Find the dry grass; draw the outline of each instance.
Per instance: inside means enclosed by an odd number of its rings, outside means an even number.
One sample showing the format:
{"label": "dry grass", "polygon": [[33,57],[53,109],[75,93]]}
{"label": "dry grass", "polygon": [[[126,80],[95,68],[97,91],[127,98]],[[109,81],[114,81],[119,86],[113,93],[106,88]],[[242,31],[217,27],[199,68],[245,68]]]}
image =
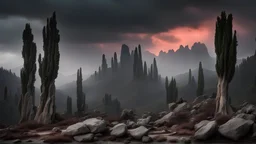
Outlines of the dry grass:
{"label": "dry grass", "polygon": [[74,140],[70,137],[58,134],[56,135],[48,136],[44,138],[43,137],[43,142],[46,143],[68,143],[73,141]]}

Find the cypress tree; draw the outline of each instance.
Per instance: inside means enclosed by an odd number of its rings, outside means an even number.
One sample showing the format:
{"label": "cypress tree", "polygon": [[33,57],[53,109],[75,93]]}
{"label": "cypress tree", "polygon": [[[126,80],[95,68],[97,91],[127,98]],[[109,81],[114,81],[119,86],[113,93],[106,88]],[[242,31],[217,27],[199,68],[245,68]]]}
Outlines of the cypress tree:
{"label": "cypress tree", "polygon": [[99,65],[98,72],[99,70],[98,75],[99,79],[101,79],[102,75],[102,71],[100,66]]}
{"label": "cypress tree", "polygon": [[203,71],[202,64],[200,61],[199,65],[198,74],[198,81],[197,92],[197,96],[203,95],[204,91],[204,76]]}
{"label": "cypress tree", "polygon": [[130,60],[130,54],[129,47],[127,45],[123,44],[121,49],[120,60],[120,64],[122,68],[126,66],[129,62]]}
{"label": "cypress tree", "polygon": [[107,64],[105,54],[103,54],[102,57],[102,67],[101,65],[102,71],[102,75],[105,75],[107,71]]}
{"label": "cypress tree", "polygon": [[166,101],[167,105],[168,105],[170,101],[169,98],[169,88],[168,90],[169,86],[169,81],[167,76],[166,75],[165,82],[166,96]]}
{"label": "cypress tree", "polygon": [[156,60],[154,57],[153,64],[153,79],[157,81],[158,79],[158,70]]}
{"label": "cypress tree", "polygon": [[36,45],[33,41],[34,38],[29,24],[26,24],[25,29],[23,32],[23,41],[22,56],[24,60],[24,63],[22,68],[20,72],[22,92],[19,104],[20,118],[20,123],[26,121],[33,120],[35,115],[34,107],[35,105],[35,89],[34,85],[35,81],[36,65]]}
{"label": "cypress tree", "polygon": [[191,83],[192,76],[191,69],[189,69],[189,76],[188,81],[188,85],[192,84]]}
{"label": "cypress tree", "polygon": [[79,70],[78,68],[77,75],[77,110],[78,114],[80,114],[86,110],[86,100],[85,95],[83,91],[82,80],[83,82],[82,75],[82,68],[80,68]]}
{"label": "cypress tree", "polygon": [[136,46],[134,54],[133,68],[133,76],[135,80],[138,78],[138,60],[139,62],[138,55],[138,51]]}
{"label": "cypress tree", "polygon": [[118,66],[117,53],[115,51],[114,56],[114,61],[115,73],[118,69]]}
{"label": "cypress tree", "polygon": [[41,79],[41,92],[40,103],[36,113],[35,120],[39,123],[47,124],[52,123],[55,121],[55,113],[56,109],[55,102],[55,79],[56,79],[58,75],[59,65],[60,55],[59,50],[59,46],[58,44],[60,40],[59,30],[57,28],[56,14],[54,12],[51,18],[47,20],[47,24],[43,29],[43,40],[44,58],[41,58],[41,53],[39,56],[39,75]]}
{"label": "cypress tree", "polygon": [[218,77],[217,91],[216,96],[216,114],[221,114],[225,115],[232,114],[233,112],[229,104],[228,99],[229,101],[228,94],[228,87],[234,75],[237,55],[237,41],[236,32],[235,30],[233,34],[232,22],[233,20],[232,14],[229,14],[228,17],[227,17],[225,12],[222,12],[220,17],[217,17],[216,27],[215,34],[215,52],[217,57],[216,58],[216,64],[215,66]]}
{"label": "cypress tree", "polygon": [[138,45],[138,49],[139,53],[138,58],[138,66],[137,64],[138,68],[138,77],[141,78],[143,77],[143,67],[142,58],[141,47],[142,46]]}
{"label": "cypress tree", "polygon": [[115,72],[114,60],[112,56],[111,61],[111,66],[112,72]]}
{"label": "cypress tree", "polygon": [[143,71],[144,78],[147,78],[148,73],[147,72],[147,65],[145,60],[144,63],[144,73]]}

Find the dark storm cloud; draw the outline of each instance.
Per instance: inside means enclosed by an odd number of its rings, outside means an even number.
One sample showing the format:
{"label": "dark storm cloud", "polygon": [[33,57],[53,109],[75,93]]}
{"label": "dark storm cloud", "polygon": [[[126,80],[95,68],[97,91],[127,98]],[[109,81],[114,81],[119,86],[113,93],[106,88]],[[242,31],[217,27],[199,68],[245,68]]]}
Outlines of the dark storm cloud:
{"label": "dark storm cloud", "polygon": [[[29,20],[40,20],[44,25],[46,21],[46,17],[49,17],[53,11],[57,11],[57,16],[59,27],[61,31],[61,41],[67,43],[84,43],[88,44],[93,43],[112,43],[126,41],[131,39],[131,37],[127,37],[126,33],[142,33],[153,34],[166,31],[179,26],[187,26],[196,28],[205,20],[220,14],[220,11],[225,10],[232,13],[242,19],[247,19],[256,23],[256,12],[254,8],[256,5],[256,1],[250,0],[201,0],[179,0],[175,1],[171,0],[24,0],[26,1],[18,0],[0,0],[0,19],[6,19],[11,16],[17,16],[24,17]],[[5,30],[6,37],[0,37],[0,43],[7,43],[21,38],[15,33],[16,29],[12,30],[10,28]],[[37,29],[41,31],[42,27]],[[138,39],[142,41],[144,39]]]}

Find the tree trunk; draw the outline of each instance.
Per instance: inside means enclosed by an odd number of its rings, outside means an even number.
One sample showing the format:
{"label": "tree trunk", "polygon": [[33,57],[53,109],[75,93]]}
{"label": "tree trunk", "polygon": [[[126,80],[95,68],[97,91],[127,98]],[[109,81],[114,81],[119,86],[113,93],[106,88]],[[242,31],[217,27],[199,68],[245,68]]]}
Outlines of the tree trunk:
{"label": "tree trunk", "polygon": [[227,80],[224,79],[226,78],[218,78],[217,92],[216,99],[216,109],[215,114],[228,115],[232,114],[233,113],[232,109],[229,104],[228,99],[228,84]]}
{"label": "tree trunk", "polygon": [[27,121],[33,120],[35,116],[35,113],[37,112],[34,111],[33,98],[32,94],[29,92],[28,92],[24,95],[26,96],[21,96],[20,103],[19,101],[20,116],[20,120],[19,122],[21,123]]}
{"label": "tree trunk", "polygon": [[[54,122],[55,118],[55,86],[54,81],[50,83],[49,87],[47,87],[42,88],[41,100],[40,103],[35,119],[38,123],[49,124]],[[48,90],[46,89],[48,88]]]}

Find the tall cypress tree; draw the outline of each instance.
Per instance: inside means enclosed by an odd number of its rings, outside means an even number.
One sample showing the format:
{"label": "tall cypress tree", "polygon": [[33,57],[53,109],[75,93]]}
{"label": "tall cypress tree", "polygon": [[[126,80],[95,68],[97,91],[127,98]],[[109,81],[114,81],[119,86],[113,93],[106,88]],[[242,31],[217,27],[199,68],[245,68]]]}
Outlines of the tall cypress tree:
{"label": "tall cypress tree", "polygon": [[105,75],[107,71],[107,66],[108,68],[106,58],[104,53],[102,56],[102,67],[101,65],[102,71],[102,75]]}
{"label": "tall cypress tree", "polygon": [[144,78],[147,78],[148,73],[147,75],[147,69],[148,71],[146,61],[144,61],[144,73],[143,71],[144,75]]}
{"label": "tall cypress tree", "polygon": [[165,82],[166,96],[166,101],[167,105],[168,105],[170,101],[169,98],[169,81],[167,76],[166,75]]}
{"label": "tall cypress tree", "polygon": [[32,29],[31,29],[29,24],[26,24],[25,29],[23,32],[23,41],[22,56],[24,60],[24,63],[22,68],[20,72],[21,82],[22,92],[19,104],[20,116],[20,123],[26,121],[33,120],[36,112],[34,111],[35,103],[35,89],[34,85],[35,81],[36,65],[36,45],[33,41],[34,38],[32,33]]}
{"label": "tall cypress tree", "polygon": [[154,57],[153,64],[153,79],[157,81],[158,79],[158,70],[156,60]]}
{"label": "tall cypress tree", "polygon": [[114,61],[115,73],[118,69],[118,66],[117,53],[115,51],[114,56]]}
{"label": "tall cypress tree", "polygon": [[202,64],[200,61],[199,65],[198,74],[198,83],[197,92],[197,96],[203,95],[204,91],[204,76],[203,71]]}
{"label": "tall cypress tree", "polygon": [[138,55],[138,51],[136,46],[134,54],[133,68],[133,76],[135,80],[138,78],[138,60],[139,62]]}
{"label": "tall cypress tree", "polygon": [[217,74],[218,76],[218,80],[216,98],[216,114],[221,114],[225,115],[232,114],[233,112],[229,104],[228,91],[229,84],[233,78],[235,71],[236,62],[237,54],[237,42],[236,31],[233,32],[232,24],[233,18],[232,14],[229,14],[227,18],[226,16],[226,12],[222,12],[220,17],[217,17],[216,27],[215,34],[215,52],[217,56],[216,59],[216,66],[215,64]]}
{"label": "tall cypress tree", "polygon": [[57,28],[57,23],[56,16],[55,12],[54,12],[51,18],[47,19],[47,24],[43,29],[43,40],[44,58],[41,57],[41,53],[39,56],[38,63],[39,61],[39,75],[41,79],[41,91],[40,104],[39,104],[35,118],[35,120],[39,123],[47,124],[52,123],[55,121],[55,114],[56,110],[55,101],[55,79],[56,79],[58,75],[59,65],[60,55],[59,48],[59,44],[60,38],[59,31]]}
{"label": "tall cypress tree", "polygon": [[77,75],[77,110],[78,114],[81,114],[84,110],[85,112],[86,105],[85,101],[86,101],[85,95],[83,91],[82,80],[83,82],[82,75],[82,68],[80,68],[79,70],[78,68]]}
{"label": "tall cypress tree", "polygon": [[114,60],[112,56],[111,61],[111,67],[113,73],[115,71]]}
{"label": "tall cypress tree", "polygon": [[154,76],[153,69],[153,65],[151,63],[150,70],[150,79],[153,80],[153,74]]}
{"label": "tall cypress tree", "polygon": [[141,78],[143,77],[143,67],[142,58],[141,47],[142,46],[138,45],[138,49],[139,53],[138,58],[138,66],[137,64],[138,68],[138,77]]}
{"label": "tall cypress tree", "polygon": [[99,65],[98,72],[98,76],[100,80],[102,76],[102,71],[100,66]]}
{"label": "tall cypress tree", "polygon": [[191,69],[189,69],[189,76],[188,81],[188,85],[192,84],[191,83],[192,76]]}

